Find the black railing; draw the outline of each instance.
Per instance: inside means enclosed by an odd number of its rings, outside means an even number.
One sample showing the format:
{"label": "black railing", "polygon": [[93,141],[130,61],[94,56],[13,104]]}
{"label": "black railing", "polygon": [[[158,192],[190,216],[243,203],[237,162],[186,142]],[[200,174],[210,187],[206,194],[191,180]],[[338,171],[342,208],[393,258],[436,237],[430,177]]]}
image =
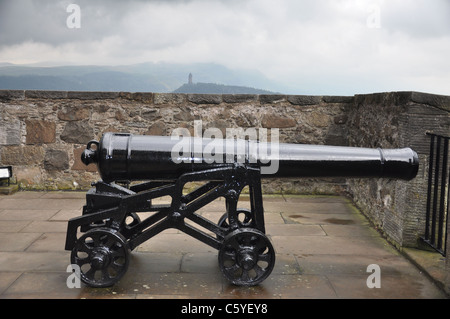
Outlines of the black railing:
{"label": "black railing", "polygon": [[431,137],[429,159],[428,184],[428,188],[426,214],[426,225],[425,234],[423,238],[424,241],[443,255],[446,256],[447,228],[447,220],[449,208],[449,188],[450,180],[449,163],[448,159],[449,155],[449,143],[450,137],[440,135],[431,133],[426,133]]}

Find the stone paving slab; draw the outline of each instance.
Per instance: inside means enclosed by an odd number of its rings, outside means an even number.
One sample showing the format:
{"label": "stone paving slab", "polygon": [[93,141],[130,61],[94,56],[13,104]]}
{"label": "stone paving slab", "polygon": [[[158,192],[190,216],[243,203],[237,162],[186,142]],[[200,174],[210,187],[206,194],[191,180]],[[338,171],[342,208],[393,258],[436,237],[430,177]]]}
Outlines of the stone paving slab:
{"label": "stone paving slab", "polygon": [[[119,283],[109,288],[93,288],[85,286],[69,289],[66,282],[69,275],[67,268],[70,263],[70,252],[64,250],[67,223],[68,219],[79,216],[85,201],[85,192],[19,192],[13,195],[0,196],[0,299],[30,298],[48,299],[52,298],[147,299],[306,299],[389,298],[444,298],[448,297],[408,260],[400,254],[380,236],[346,198],[337,196],[264,196],[266,231],[276,250],[276,263],[272,274],[262,283],[255,287],[238,287],[230,284],[223,278],[218,265],[217,250],[175,229],[166,230],[137,247],[131,254],[129,269]],[[216,222],[221,217],[225,209],[225,201],[219,200],[198,211],[204,217]],[[371,264],[378,264],[381,270],[381,288],[368,288],[367,281],[369,274],[367,267]],[[238,207],[248,208],[250,202],[243,200]],[[150,213],[143,213],[140,217],[144,218]]]}

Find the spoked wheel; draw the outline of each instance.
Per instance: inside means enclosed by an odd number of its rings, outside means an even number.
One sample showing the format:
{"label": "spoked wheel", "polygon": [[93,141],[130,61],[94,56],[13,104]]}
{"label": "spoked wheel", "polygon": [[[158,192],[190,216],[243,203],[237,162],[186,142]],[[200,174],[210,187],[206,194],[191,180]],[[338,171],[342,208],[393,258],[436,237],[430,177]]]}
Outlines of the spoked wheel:
{"label": "spoked wheel", "polygon": [[243,286],[253,286],[258,284],[265,280],[271,273],[275,264],[275,253],[272,245],[267,237],[263,233],[258,230],[249,228],[240,228],[232,232],[225,237],[223,244],[219,251],[219,266],[224,276],[233,284]]}
{"label": "spoked wheel", "polygon": [[71,263],[80,266],[80,277],[83,282],[92,287],[109,287],[119,281],[122,276],[126,273],[129,263],[129,250],[125,238],[119,233],[114,230],[107,228],[96,228],[88,231],[78,239],[71,253]]}
{"label": "spoked wheel", "polygon": [[[237,209],[237,214],[238,224],[239,228],[248,227],[253,228],[251,227],[255,227],[254,222],[253,215],[251,211],[246,209]],[[229,228],[229,225],[228,214],[226,213],[221,216],[221,217],[218,222],[218,226],[224,228]]]}

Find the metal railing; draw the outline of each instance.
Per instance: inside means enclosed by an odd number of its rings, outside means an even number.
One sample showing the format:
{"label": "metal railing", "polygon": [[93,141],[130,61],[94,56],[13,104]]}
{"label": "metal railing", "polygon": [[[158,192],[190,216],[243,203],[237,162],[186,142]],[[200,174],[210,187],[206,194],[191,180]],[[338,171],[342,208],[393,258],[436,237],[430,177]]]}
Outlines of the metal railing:
{"label": "metal railing", "polygon": [[448,159],[449,155],[449,143],[450,137],[440,135],[432,133],[426,133],[431,137],[429,159],[428,182],[425,235],[422,239],[428,244],[444,256],[446,255],[447,229],[447,220],[449,208],[449,188],[450,180],[449,163]]}

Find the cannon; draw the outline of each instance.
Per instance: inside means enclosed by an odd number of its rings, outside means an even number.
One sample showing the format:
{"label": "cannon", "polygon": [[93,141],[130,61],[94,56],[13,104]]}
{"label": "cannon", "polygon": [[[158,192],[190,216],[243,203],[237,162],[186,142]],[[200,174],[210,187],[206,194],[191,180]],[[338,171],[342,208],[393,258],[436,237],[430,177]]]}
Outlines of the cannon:
{"label": "cannon", "polygon": [[[259,284],[269,276],[275,264],[275,251],[265,231],[261,178],[345,177],[364,178],[386,178],[410,180],[416,176],[419,164],[417,154],[409,148],[395,149],[384,149],[260,142],[240,139],[207,139],[194,137],[144,136],[121,133],[105,133],[99,141],[90,141],[80,158],[85,165],[96,164],[101,180],[94,182],[86,195],[86,203],[83,207],[82,215],[68,220],[65,249],[71,251],[71,264],[79,265],[81,281],[92,287],[108,287],[118,282],[127,271],[130,260],[130,252],[141,244],[167,229],[174,228],[218,250],[218,260],[220,269],[226,279],[234,285],[251,286]],[[225,207],[222,217],[216,222],[210,221],[196,211],[220,197],[224,198]],[[238,200],[245,186],[249,189],[250,209],[238,208]],[[152,200],[170,195],[170,204],[153,204]],[[198,188],[186,191],[185,184],[197,181]],[[138,214],[143,212],[151,213],[144,220]]]}

